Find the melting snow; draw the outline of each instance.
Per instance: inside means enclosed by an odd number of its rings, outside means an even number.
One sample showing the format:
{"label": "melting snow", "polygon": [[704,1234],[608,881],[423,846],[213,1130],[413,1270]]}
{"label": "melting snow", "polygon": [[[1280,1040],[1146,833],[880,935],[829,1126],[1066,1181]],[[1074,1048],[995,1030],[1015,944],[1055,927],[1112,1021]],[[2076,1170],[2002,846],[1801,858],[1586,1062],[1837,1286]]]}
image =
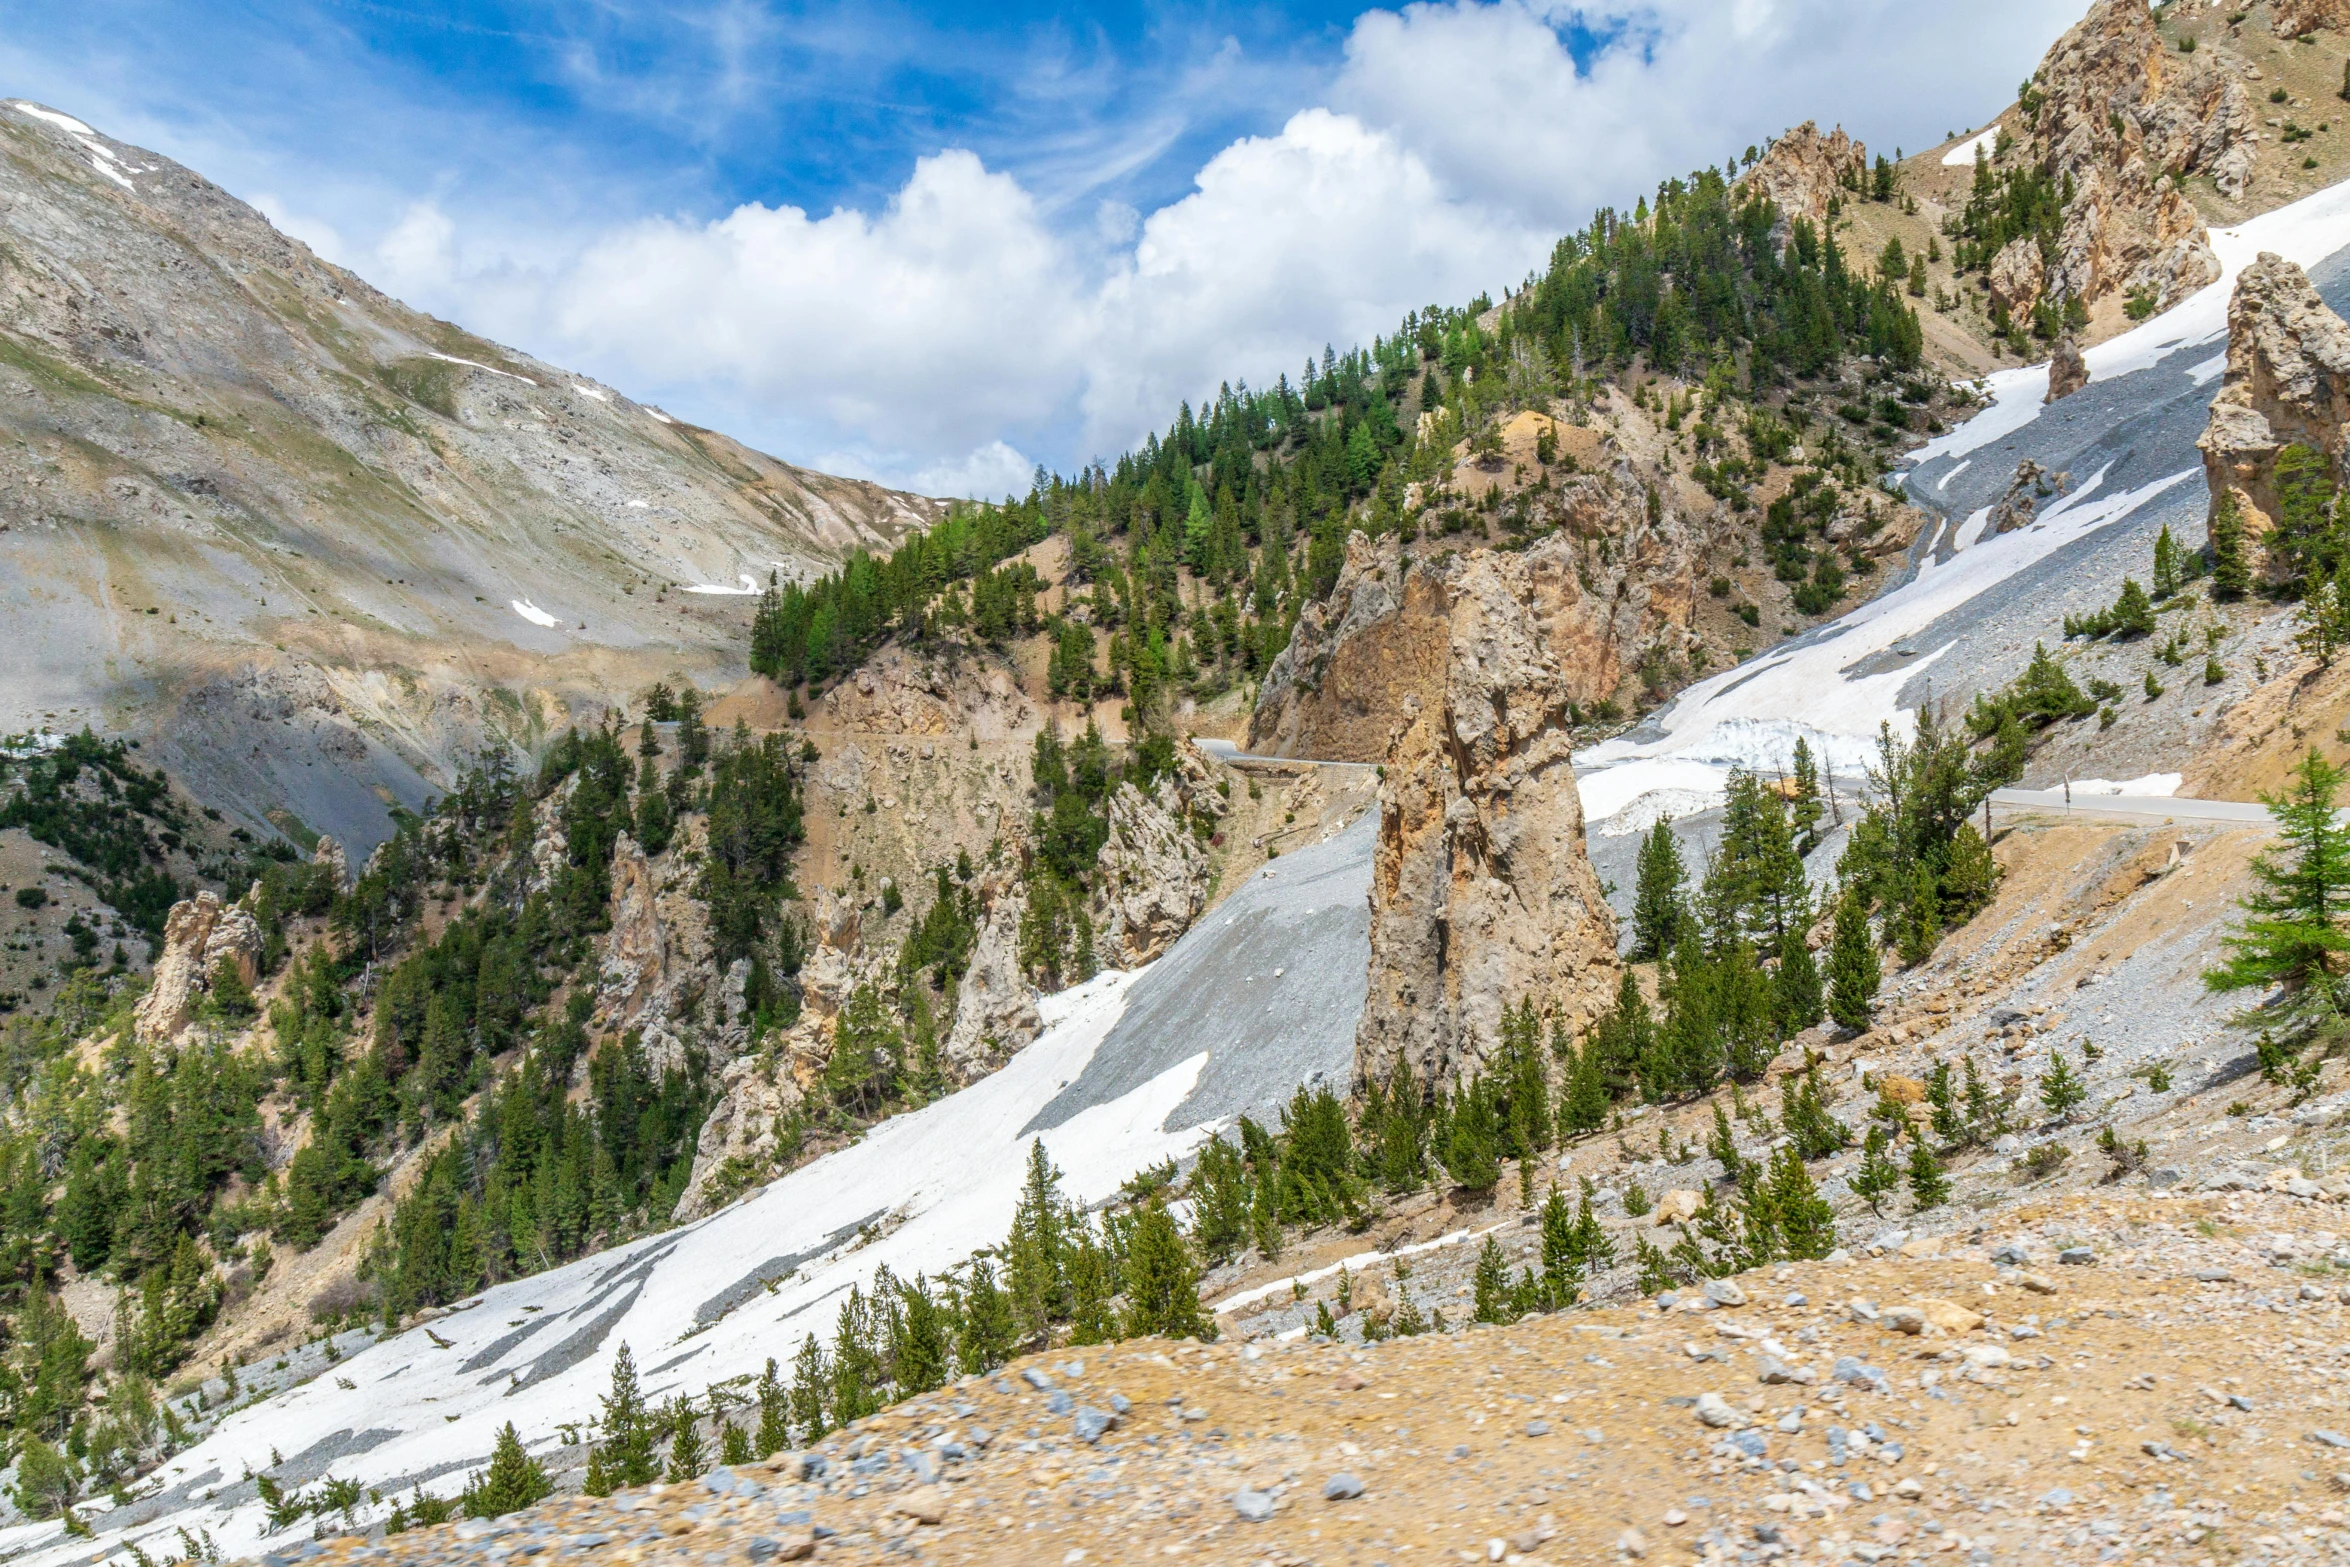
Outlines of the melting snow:
{"label": "melting snow", "polygon": [[436,351],[428,351],[430,357],[451,363],[466,366],[520,381],[527,385],[538,386],[537,382],[531,378],[464,358]]}
{"label": "melting snow", "polygon": [[97,139],[98,133],[73,117],[21,101],[12,101],[11,106],[27,116],[52,124],[72,134],[89,156],[97,172],[135,193],[137,188],[128,177],[127,168],[114,152]]}
{"label": "melting snow", "polygon": [[1999,128],[1996,124],[1953,147],[1940,159],[1944,167],[1970,167],[1975,163],[1978,149],[1987,154],[1995,148]]}
{"label": "melting snow", "polygon": [[[334,1476],[402,1492],[419,1475],[436,1494],[453,1494],[466,1467],[478,1467],[508,1419],[543,1449],[554,1444],[559,1423],[591,1417],[620,1343],[630,1344],[650,1397],[699,1392],[714,1382],[757,1372],[769,1356],[786,1362],[808,1331],[828,1335],[843,1294],[885,1265],[902,1278],[951,1268],[1009,1228],[1024,1170],[1027,1125],[1079,1076],[1123,1013],[1138,972],[1109,973],[1039,1003],[1047,1029],[994,1075],[927,1107],[880,1123],[857,1144],[809,1164],[703,1221],[485,1292],[431,1324],[445,1348],[418,1331],[387,1340],[345,1360],[327,1375],[227,1419],[210,1438],[170,1460],[158,1476],[165,1489],[199,1476],[247,1474],[326,1442],[349,1448],[355,1430],[377,1441],[330,1464]],[[1212,1127],[1163,1128],[1195,1088],[1208,1056],[1203,1051],[1040,1135],[1073,1200],[1083,1206],[1111,1196],[1136,1169],[1195,1150]],[[178,1525],[207,1529],[231,1559],[259,1549],[266,1517],[256,1501],[191,1506],[114,1539],[174,1543]],[[50,1550],[87,1559],[91,1544],[58,1538]],[[89,1521],[108,1533],[103,1511]]]}
{"label": "melting snow", "polygon": [[740,575],[741,586],[698,584],[688,586],[683,591],[694,594],[726,596],[756,596],[763,591],[753,576],[747,572]]}
{"label": "melting snow", "polygon": [[2157,496],[2200,475],[2200,468],[2189,468],[2133,490],[2102,496],[2103,469],[2023,528],[1963,547],[1947,561],[1928,562],[1909,583],[1806,636],[1691,686],[1648,727],[1594,747],[1579,758],[1579,780],[1588,819],[1596,824],[1662,790],[1682,801],[1719,802],[1726,773],[1735,766],[1775,774],[1789,768],[1795,739],[1805,737],[1830,771],[1853,780],[1874,757],[1881,722],[1906,734],[1915,724],[1896,700],[1903,685],[1938,658],[1941,648],[1875,674],[1854,674],[1853,667],[1873,655],[1890,652],[1943,616],[2065,545],[2130,515]]}
{"label": "melting snow", "polygon": [[610,393],[603,389],[576,382],[572,387],[572,391],[600,402],[610,402]]}
{"label": "melting snow", "polygon": [[2183,775],[2178,773],[2157,773],[2130,780],[2116,782],[2100,779],[2074,779],[2069,784],[2071,794],[2134,797],[2173,797],[2183,782]]}
{"label": "melting snow", "polygon": [[545,628],[554,628],[558,623],[556,617],[544,611],[527,599],[516,599],[510,602],[514,612],[532,624]]}

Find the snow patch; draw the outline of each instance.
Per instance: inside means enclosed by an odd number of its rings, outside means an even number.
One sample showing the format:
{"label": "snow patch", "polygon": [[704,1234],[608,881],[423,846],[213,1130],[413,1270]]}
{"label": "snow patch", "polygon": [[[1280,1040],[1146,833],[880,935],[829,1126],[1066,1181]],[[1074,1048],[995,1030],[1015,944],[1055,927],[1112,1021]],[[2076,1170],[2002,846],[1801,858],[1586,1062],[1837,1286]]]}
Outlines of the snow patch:
{"label": "snow patch", "polygon": [[476,361],[436,351],[428,351],[429,356],[447,362],[481,370],[491,374],[517,380],[534,387],[539,384],[532,378],[496,368]]}
{"label": "snow patch", "polygon": [[646,407],[645,411],[654,419],[666,425],[673,425],[675,421],[669,416],[655,408]]}
{"label": "snow patch", "polygon": [[2175,796],[2183,781],[2183,775],[2178,773],[2156,773],[2134,779],[2116,782],[2100,779],[2076,779],[2070,781],[2069,788],[2073,795],[2085,795],[2165,798]]}
{"label": "snow patch", "polygon": [[20,100],[11,102],[10,106],[26,116],[52,124],[79,137],[93,137],[97,135],[93,128],[70,116]]}
{"label": "snow patch", "polygon": [[687,586],[683,591],[694,594],[721,596],[756,596],[763,591],[753,576],[744,572],[740,577],[741,586],[698,584]]}
{"label": "snow patch", "polygon": [[603,389],[576,382],[571,389],[575,393],[588,397],[599,402],[608,403],[610,399],[610,393]]}
{"label": "snow patch", "polygon": [[1995,148],[1999,127],[1995,122],[1991,127],[1951,148],[1940,161],[1943,167],[1972,167],[1977,160],[1978,149],[1987,155]]}
{"label": "snow patch", "polygon": [[511,601],[511,607],[515,613],[535,625],[545,628],[554,628],[558,623],[556,617],[539,608],[528,599],[516,599]]}
{"label": "snow patch", "polygon": [[[932,1104],[875,1125],[858,1143],[806,1165],[708,1218],[472,1297],[430,1325],[360,1351],[317,1380],[229,1416],[208,1439],[167,1461],[157,1478],[166,1489],[207,1473],[244,1474],[356,1430],[382,1435],[375,1445],[335,1460],[333,1475],[388,1489],[400,1476],[439,1475],[427,1488],[448,1495],[468,1463],[484,1461],[504,1423],[539,1434],[591,1416],[622,1342],[633,1351],[648,1397],[688,1394],[790,1357],[808,1332],[827,1336],[849,1286],[869,1287],[879,1266],[905,1278],[951,1269],[1010,1228],[1031,1137],[1021,1131],[1079,1077],[1123,1014],[1139,971],[1108,973],[1038,1003],[1046,1029],[994,1075]],[[1072,1201],[1083,1207],[1109,1197],[1139,1169],[1194,1152],[1214,1126],[1166,1126],[1200,1080],[1205,1051],[1040,1135]],[[86,1560],[144,1532],[169,1545],[177,1526],[208,1529],[229,1560],[262,1549],[267,1516],[258,1501],[195,1503],[132,1530],[88,1542],[33,1532],[58,1559]]]}
{"label": "snow patch", "polygon": [[[1921,651],[1903,645],[1937,620],[2062,547],[2129,516],[2169,489],[2200,476],[2200,468],[2189,468],[2132,490],[2102,495],[2105,468],[2047,507],[2031,525],[1965,547],[1946,561],[1928,562],[1907,584],[1815,631],[1693,685],[1641,729],[1593,747],[1578,759],[1579,784],[1593,831],[1612,833],[1607,817],[1667,789],[1710,806],[1720,801],[1731,768],[1778,776],[1791,768],[1794,742],[1804,738],[1829,773],[1855,780],[1875,758],[1881,724],[1904,736],[1914,730],[1914,717],[1899,707],[1898,693],[1919,671],[1930,668],[1947,647]],[[1856,673],[1861,662],[1889,653],[1905,661],[1875,673]]]}
{"label": "snow patch", "polygon": [[2226,354],[2222,352],[2189,368],[2186,373],[2196,384],[2202,385],[2223,374],[2226,366]]}
{"label": "snow patch", "polygon": [[[2350,182],[2344,182],[2228,229],[2211,230],[2211,242],[2223,269],[2222,277],[2160,315],[2088,351],[2083,356],[2093,382],[2151,368],[2180,348],[2210,343],[2225,344],[2227,307],[2239,272],[2262,252],[2274,252],[2307,269],[2350,244]],[[1997,372],[1986,380],[1993,406],[1917,451],[1917,462],[1965,455],[2028,426],[2043,413],[2047,366],[2042,364]],[[2187,372],[2201,384],[2214,372],[2208,359]]]}
{"label": "snow patch", "polygon": [[625,503],[626,507],[632,509],[649,509],[650,504],[648,500],[640,498],[630,498]]}
{"label": "snow patch", "polygon": [[1946,490],[1950,481],[1971,464],[1971,458],[1962,460],[1945,473],[1936,485],[1937,490]]}

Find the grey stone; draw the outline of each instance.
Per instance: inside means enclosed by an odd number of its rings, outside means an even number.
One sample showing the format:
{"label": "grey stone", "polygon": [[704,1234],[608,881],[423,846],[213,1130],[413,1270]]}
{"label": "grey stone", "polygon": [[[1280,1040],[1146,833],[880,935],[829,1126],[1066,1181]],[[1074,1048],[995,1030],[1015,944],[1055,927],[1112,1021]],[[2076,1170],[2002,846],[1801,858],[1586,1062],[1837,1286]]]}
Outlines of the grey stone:
{"label": "grey stone", "polygon": [[1061,1415],[1071,1413],[1075,1406],[1073,1398],[1066,1391],[1055,1390],[1048,1395],[1047,1408],[1052,1414]]}
{"label": "grey stone", "polygon": [[2052,1507],[2062,1507],[2070,1505],[2074,1502],[2075,1496],[2069,1489],[2060,1486],[2051,1489],[2037,1498],[2041,1505]]}
{"label": "grey stone", "polygon": [[1732,1447],[1745,1456],[1759,1458],[1766,1456],[1768,1449],[1768,1439],[1762,1432],[1751,1429],[1735,1432],[1729,1440]]}
{"label": "grey stone", "polygon": [[1264,1522],[1272,1518],[1275,1511],[1275,1499],[1270,1493],[1252,1488],[1243,1488],[1233,1493],[1231,1500],[1234,1511],[1241,1520],[1249,1522]]}
{"label": "grey stone", "polygon": [[2175,1167],[2160,1167],[2149,1172],[2147,1179],[2150,1188],[2160,1190],[2171,1189],[2183,1184],[2187,1177],[2184,1171]]}
{"label": "grey stone", "polygon": [[1547,1421],[1539,1419],[1529,1420],[1525,1428],[1525,1434],[1529,1437],[1539,1438],[1549,1435],[1552,1428]]}
{"label": "grey stone", "polygon": [[1747,1297],[1743,1289],[1733,1280],[1725,1278],[1707,1279],[1703,1286],[1703,1293],[1706,1300],[1719,1307],[1739,1307],[1747,1304]]}
{"label": "grey stone", "polygon": [[1327,1500],[1334,1501],[1360,1498],[1364,1493],[1364,1483],[1352,1473],[1342,1472],[1331,1477],[1322,1487],[1322,1495]]}
{"label": "grey stone", "polygon": [[2322,1445],[2334,1448],[2350,1448],[2350,1438],[2335,1430],[2320,1428],[2310,1432],[2310,1439]]}
{"label": "grey stone", "polygon": [[1756,1380],[1767,1385],[1781,1385],[1795,1381],[1795,1372],[1776,1356],[1765,1354],[1757,1361]]}
{"label": "grey stone", "polygon": [[1806,1296],[1800,1292],[1791,1292],[1785,1297],[1784,1304],[1789,1307],[1801,1307],[1809,1304]]}
{"label": "grey stone", "polygon": [[2062,1249],[2059,1253],[2057,1259],[2060,1264],[2080,1266],[2093,1264],[2095,1260],[2094,1250],[2087,1246],[2076,1246]]}
{"label": "grey stone", "polygon": [[1719,1393],[1709,1391],[1699,1396],[1694,1407],[1695,1416],[1703,1425],[1718,1429],[1733,1427],[1740,1423],[1742,1417]]}
{"label": "grey stone", "polygon": [[2200,1282],[2223,1283],[2234,1282],[2233,1274],[2229,1270],[2208,1268],[2196,1270],[2192,1275],[2193,1280]]}
{"label": "grey stone", "polygon": [[1097,1443],[1104,1434],[1115,1428],[1119,1417],[1107,1411],[1088,1406],[1077,1410],[1073,1422],[1073,1432],[1077,1439],[1090,1444]]}
{"label": "grey stone", "polygon": [[1054,1385],[1051,1378],[1039,1368],[1031,1366],[1021,1369],[1020,1377],[1032,1388],[1039,1391],[1050,1391]]}
{"label": "grey stone", "polygon": [[1778,1430],[1786,1434],[1799,1434],[1802,1428],[1802,1415],[1800,1411],[1792,1411],[1780,1418],[1776,1425]]}
{"label": "grey stone", "polygon": [[1132,1408],[1131,1400],[1121,1393],[1112,1392],[1107,1401],[1112,1412],[1122,1417],[1130,1413]]}

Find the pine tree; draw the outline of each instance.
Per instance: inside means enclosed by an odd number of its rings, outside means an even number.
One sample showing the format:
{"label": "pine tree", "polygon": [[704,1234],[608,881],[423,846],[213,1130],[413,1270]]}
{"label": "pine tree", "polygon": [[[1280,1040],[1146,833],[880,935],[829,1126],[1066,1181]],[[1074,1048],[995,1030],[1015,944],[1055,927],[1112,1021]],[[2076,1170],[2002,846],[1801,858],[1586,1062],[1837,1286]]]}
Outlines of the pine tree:
{"label": "pine tree", "polygon": [[722,1465],[733,1466],[751,1462],[754,1456],[751,1436],[732,1420],[728,1420],[721,1426],[720,1461]]}
{"label": "pine tree", "polygon": [[1829,1111],[1815,1070],[1782,1079],[1782,1124],[1799,1157],[1807,1160],[1825,1157],[1843,1150],[1852,1141],[1852,1131]]}
{"label": "pine tree", "polygon": [[2277,843],[2255,857],[2250,867],[2257,885],[2239,901],[2242,921],[2223,941],[2224,962],[2203,974],[2204,985],[2213,992],[2283,988],[2283,1010],[2297,1021],[2310,1022],[2339,1015],[2341,982],[2334,974],[2350,944],[2343,922],[2350,909],[2350,830],[2337,822],[2333,807],[2346,775],[2311,747],[2296,766],[2284,791],[2261,796],[2277,826]]}
{"label": "pine tree", "polygon": [[2212,589],[2214,599],[2229,601],[2241,599],[2251,590],[2251,575],[2244,524],[2236,492],[2230,487],[2215,498],[2208,523],[2208,546],[2212,559]]}
{"label": "pine tree", "polygon": [[1575,1225],[1565,1200],[1554,1181],[1542,1208],[1540,1220],[1542,1266],[1546,1295],[1554,1309],[1575,1303],[1579,1293],[1581,1268],[1575,1255]]}
{"label": "pine tree", "polygon": [[1212,1338],[1214,1330],[1198,1300],[1198,1269],[1181,1234],[1162,1203],[1148,1203],[1135,1225],[1128,1249],[1125,1273],[1127,1310],[1124,1327],[1127,1338],[1148,1336]]}
{"label": "pine tree", "polygon": [[1485,1323],[1504,1323],[1515,1320],[1506,1260],[1496,1237],[1488,1234],[1480,1252],[1474,1275],[1473,1291],[1474,1313],[1473,1320]]}
{"label": "pine tree", "polygon": [[1790,822],[1796,833],[1796,847],[1799,854],[1808,856],[1821,840],[1820,825],[1826,815],[1818,764],[1807,740],[1799,735],[1793,751],[1792,777],[1794,792],[1790,805]]}
{"label": "pine tree", "polygon": [[1686,895],[1687,870],[1669,818],[1657,820],[1644,838],[1638,858],[1638,875],[1633,912],[1634,942],[1631,955],[1635,961],[1659,959],[1672,952],[1694,920]]}
{"label": "pine tree", "polygon": [[1059,1190],[1060,1175],[1036,1138],[1032,1140],[1023,1190],[1006,1248],[1008,1292],[1020,1342],[1040,1348],[1049,1336],[1051,1321],[1066,1314],[1066,1285],[1063,1230],[1066,1222]]}
{"label": "pine tree", "polygon": [[1776,1023],[1782,1036],[1791,1036],[1817,1025],[1825,1014],[1820,973],[1802,932],[1790,926],[1779,941],[1778,964],[1773,976],[1773,1004]]}
{"label": "pine tree", "polygon": [[769,1357],[757,1387],[759,1419],[752,1441],[754,1457],[761,1459],[769,1458],[790,1446],[788,1399],[775,1358]]}
{"label": "pine tree", "polygon": [[1601,1068],[1600,1053],[1596,1040],[1587,1039],[1582,1048],[1572,1051],[1559,1100],[1557,1118],[1562,1134],[1594,1133],[1604,1127],[1610,1107],[1610,1100]]}
{"label": "pine tree", "polygon": [[2060,1050],[2052,1050],[2049,1069],[2043,1074],[2040,1084],[2040,1098],[2053,1117],[2067,1121],[2087,1096],[2087,1087],[2074,1071]]}
{"label": "pine tree", "polygon": [[1922,1211],[1942,1205],[1950,1196],[1951,1184],[1931,1148],[1922,1140],[1913,1142],[1907,1168],[1908,1184],[1917,1210]]}
{"label": "pine tree", "polygon": [[2166,522],[2160,529],[2154,545],[2152,574],[2154,597],[2165,600],[2175,595],[2182,585],[2183,573],[2179,551]]}
{"label": "pine tree", "polygon": [[698,1420],[690,1404],[679,1401],[672,1404],[669,1411],[669,1422],[673,1431],[670,1454],[664,1478],[671,1485],[699,1477],[709,1467],[706,1447],[699,1430]]}
{"label": "pine tree", "polygon": [[1837,1244],[1832,1205],[1818,1193],[1801,1158],[1792,1147],[1783,1147],[1774,1155],[1767,1196],[1776,1222],[1781,1255],[1794,1260],[1821,1260],[1834,1250]]}
{"label": "pine tree", "polygon": [[493,1518],[528,1507],[550,1494],[554,1487],[539,1463],[527,1456],[512,1422],[507,1422],[498,1434],[487,1474],[475,1476],[462,1493],[461,1506],[466,1515],[477,1518]]}
{"label": "pine tree", "polygon": [[649,1485],[656,1476],[653,1426],[641,1394],[632,1352],[624,1341],[616,1353],[609,1392],[602,1398],[599,1425],[602,1440],[600,1447],[608,1470],[616,1486]]}
{"label": "pine tree", "polygon": [[1891,1157],[1892,1135],[1884,1126],[1870,1126],[1866,1137],[1860,1166],[1849,1182],[1853,1192],[1867,1202],[1872,1212],[1881,1214],[1882,1200],[1900,1186],[1903,1176],[1902,1167]]}
{"label": "pine tree", "polygon": [[605,1462],[600,1446],[591,1446],[583,1484],[583,1494],[599,1497],[611,1496],[617,1488],[617,1482]]}
{"label": "pine tree", "polygon": [[[811,1445],[821,1440],[832,1428],[830,1401],[831,1378],[821,1344],[814,1333],[805,1336],[795,1356],[793,1378],[789,1397],[791,1417],[802,1442]],[[964,1363],[967,1370],[993,1369],[977,1367],[967,1359]],[[1008,1340],[1009,1328],[1007,1315],[1003,1325]],[[975,1271],[985,1266],[983,1262],[974,1264]],[[1001,1313],[1001,1297],[998,1293],[998,1308]]]}
{"label": "pine tree", "polygon": [[1456,1093],[1446,1123],[1442,1158],[1448,1173],[1457,1185],[1473,1193],[1490,1193],[1499,1182],[1500,1135],[1492,1090],[1481,1077]]}
{"label": "pine tree", "polygon": [[1713,1108],[1713,1126],[1707,1142],[1707,1153],[1721,1164],[1725,1180],[1736,1182],[1745,1162],[1736,1145],[1735,1131],[1723,1106],[1717,1102]]}

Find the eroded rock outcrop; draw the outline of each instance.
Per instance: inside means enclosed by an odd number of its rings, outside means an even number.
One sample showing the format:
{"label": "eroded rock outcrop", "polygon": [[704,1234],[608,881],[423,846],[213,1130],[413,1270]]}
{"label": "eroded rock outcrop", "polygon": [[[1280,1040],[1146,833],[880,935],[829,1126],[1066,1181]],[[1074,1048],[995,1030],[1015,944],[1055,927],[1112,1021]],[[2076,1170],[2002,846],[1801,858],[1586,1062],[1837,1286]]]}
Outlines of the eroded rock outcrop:
{"label": "eroded rock outcrop", "polygon": [[2071,333],[2059,337],[2052,354],[2049,369],[2049,385],[2044,401],[2051,404],[2085,387],[2091,378],[2079,346]]}
{"label": "eroded rock outcrop", "polygon": [[[1430,705],[1442,700],[1451,654],[1445,627],[1458,555],[1417,556],[1405,562],[1396,538],[1348,538],[1344,566],[1326,603],[1305,608],[1287,646],[1269,669],[1251,720],[1250,748],[1264,754],[1376,763],[1385,757],[1396,716],[1408,696]],[[1557,482],[1558,527],[1520,554],[1540,601],[1531,612],[1541,625],[1566,700],[1589,705],[1611,697],[1650,649],[1686,653],[1702,562],[1715,534],[1708,520],[1659,489],[1653,515],[1648,487],[1621,461],[1605,472],[1564,476]]]}
{"label": "eroded rock outcrop", "polygon": [[1034,988],[1019,962],[1019,931],[1027,900],[1015,887],[982,890],[988,904],[958,989],[957,1007],[943,1050],[951,1074],[965,1083],[995,1070],[1011,1054],[1034,1038],[1041,1028]]}
{"label": "eroded rock outcrop", "polygon": [[149,989],[134,1011],[134,1027],[140,1041],[152,1043],[170,1039],[187,1025],[223,963],[230,964],[248,987],[257,981],[264,944],[259,924],[242,905],[224,904],[217,894],[207,890],[175,904],[166,919],[163,948],[155,963]]}
{"label": "eroded rock outcrop", "polygon": [[1839,127],[1823,136],[1814,122],[1808,120],[1777,138],[1759,161],[1741,177],[1741,183],[1752,192],[1769,198],[1779,208],[1783,225],[1798,217],[1807,218],[1817,227],[1826,223],[1829,203],[1846,190],[1859,190],[1869,171],[1866,147]]}
{"label": "eroded rock outcrop", "polygon": [[2073,193],[2042,282],[2051,297],[2091,304],[2112,293],[2144,290],[2163,309],[2222,275],[2201,219],[2178,187],[2188,175],[2209,175],[2223,195],[2240,196],[2250,173],[2256,114],[2243,82],[2206,53],[2186,56],[2166,47],[2143,0],[2096,0],[2085,17],[2062,37],[2043,60],[2023,108],[2028,132],[2022,152]]}
{"label": "eroded rock outcrop", "polygon": [[1422,1085],[1455,1083],[1479,1069],[1498,1045],[1502,1012],[1527,997],[1563,1018],[1571,1034],[1603,1008],[1612,992],[1616,963],[1615,923],[1584,849],[1582,808],[1571,765],[1567,707],[1578,686],[1573,664],[1560,656],[1580,598],[1569,561],[1537,551],[1483,552],[1430,564],[1404,612],[1431,620],[1445,650],[1441,684],[1431,696],[1407,695],[1385,759],[1380,829],[1373,867],[1370,985],[1355,1045],[1357,1079],[1386,1079],[1403,1059]]}
{"label": "eroded rock outcrop", "polygon": [[2272,7],[2271,24],[2273,32],[2280,38],[2298,38],[2321,29],[2350,30],[2350,0],[2276,0]]}
{"label": "eroded rock outcrop", "polygon": [[2007,490],[1992,509],[1988,529],[1991,535],[2003,534],[2028,526],[2034,521],[2043,502],[2066,492],[2071,482],[2070,470],[2051,472],[2032,459],[2020,459]]}
{"label": "eroded rock outcrop", "polygon": [[2275,472],[2277,456],[2287,445],[2302,445],[2323,453],[2339,474],[2350,446],[2350,325],[2325,304],[2299,266],[2265,251],[2239,275],[2230,305],[2225,375],[2200,442],[2213,507],[2232,491],[2250,533],[2265,530],[2277,508]]}
{"label": "eroded rock outcrop", "polygon": [[1123,783],[1110,800],[1110,833],[1097,861],[1095,926],[1097,951],[1109,964],[1130,969],[1158,958],[1188,929],[1206,907],[1210,884],[1209,856],[1194,821],[1212,821],[1226,814],[1226,799],[1215,791],[1207,766],[1188,745],[1180,748],[1178,772],[1159,778],[1148,791]]}

